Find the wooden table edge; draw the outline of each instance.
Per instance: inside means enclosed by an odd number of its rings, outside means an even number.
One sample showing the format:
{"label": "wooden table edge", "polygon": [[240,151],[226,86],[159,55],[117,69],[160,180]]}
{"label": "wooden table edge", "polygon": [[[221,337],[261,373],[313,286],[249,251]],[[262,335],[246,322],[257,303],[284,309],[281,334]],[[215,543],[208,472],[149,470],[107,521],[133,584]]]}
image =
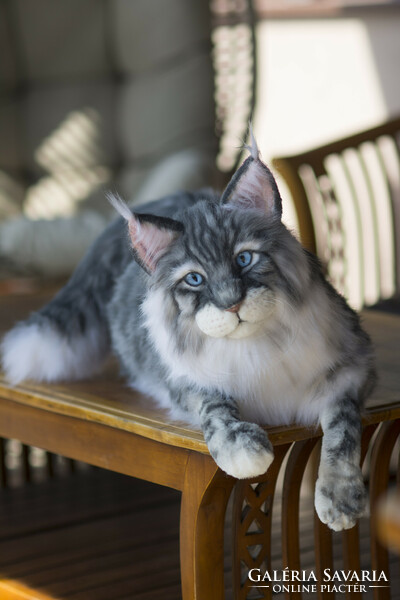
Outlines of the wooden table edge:
{"label": "wooden table edge", "polygon": [[[13,387],[0,380],[0,398],[41,411],[54,413],[62,417],[71,417],[76,419],[109,427],[116,430],[132,434],[171,446],[193,451],[208,455],[209,451],[201,432],[178,424],[147,419],[133,413],[129,419],[111,413],[106,413],[89,406],[75,405],[71,400],[63,401],[59,394],[52,398],[51,393],[34,394],[28,387]],[[300,425],[286,425],[284,426],[265,426],[264,428],[268,433],[271,442],[274,446],[320,436],[322,435],[321,427],[312,427]],[[363,417],[363,426],[400,417],[400,402],[393,402],[388,404],[370,406],[366,408]]]}

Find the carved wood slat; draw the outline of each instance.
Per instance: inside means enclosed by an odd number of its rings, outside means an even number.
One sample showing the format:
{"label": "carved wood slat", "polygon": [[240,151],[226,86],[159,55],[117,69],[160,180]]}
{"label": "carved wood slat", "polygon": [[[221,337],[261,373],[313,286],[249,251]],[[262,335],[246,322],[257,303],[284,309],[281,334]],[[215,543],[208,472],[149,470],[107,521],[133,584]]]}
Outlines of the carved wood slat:
{"label": "carved wood slat", "polygon": [[[259,568],[264,571],[271,568],[271,531],[273,504],[276,483],[283,460],[292,444],[286,444],[275,447],[275,459],[266,474],[255,479],[243,480],[237,482],[234,493],[233,518],[233,576],[235,600],[245,600],[250,597],[254,598],[254,590],[257,589],[258,598],[272,598],[272,587],[255,587],[248,578],[248,571],[253,568]],[[267,586],[268,582],[259,585]]]}
{"label": "carved wood slat", "polygon": [[[308,210],[311,211],[311,222],[313,225],[313,230],[314,248],[306,246],[310,250],[318,255],[324,265],[328,263],[330,254],[329,247],[329,234],[327,220],[325,212],[325,206],[322,195],[320,186],[320,182],[323,175],[317,176],[316,167],[305,164],[298,166],[300,188],[306,199],[304,203],[308,205]],[[292,197],[296,199],[296,212],[298,207],[297,197],[299,194],[296,188],[291,188]],[[281,162],[277,160],[276,163],[277,168],[282,172]],[[301,237],[303,245],[307,245],[307,240]],[[299,228],[303,225],[299,219],[299,221]],[[312,236],[307,232],[308,238]],[[300,234],[302,237],[302,232],[300,228]]]}
{"label": "carved wood slat", "polygon": [[[314,508],[314,534],[315,556],[315,573],[319,585],[324,580],[324,569],[328,568],[333,569],[332,533],[332,532],[325,524],[321,522]],[[323,589],[321,585],[317,586],[317,596],[319,600],[331,599],[334,594]]]}
{"label": "carved wood slat", "polygon": [[[299,519],[299,506],[300,490],[305,469],[311,454],[319,438],[312,438],[298,442],[291,449],[285,471],[285,475],[283,484],[282,505],[282,556],[283,568],[287,567],[291,570],[300,570]],[[285,598],[301,598],[301,592],[297,592],[285,591]]]}
{"label": "carved wood slat", "polygon": [[[398,259],[400,246],[400,196],[399,192],[400,162],[399,136],[400,118],[389,120],[380,126],[297,155],[277,158],[272,161],[274,165],[287,181],[294,203],[298,220],[300,237],[304,244],[312,250],[316,249],[318,256],[326,266],[331,279],[341,292],[346,294],[352,305],[359,308],[364,305],[372,305],[378,300],[392,297],[400,285],[400,263]],[[307,219],[303,220],[300,213],[306,205]]]}
{"label": "carved wood slat", "polygon": [[[336,257],[339,262],[341,254],[343,283],[333,280],[339,291],[353,304],[360,307],[360,299],[365,297],[365,267],[365,254],[363,228],[363,217],[359,201],[359,195],[354,180],[354,166],[346,160],[347,148],[345,151],[328,157],[329,161],[334,168],[332,172],[332,184],[336,190],[336,203],[342,213],[341,234],[337,239]],[[350,230],[352,234],[351,244],[348,238]],[[331,265],[327,265],[331,273]],[[354,285],[355,290],[351,290]]]}
{"label": "carved wood slat", "polygon": [[[282,466],[282,461],[287,452],[287,446],[277,458],[278,464],[256,485],[253,480],[239,482],[235,494],[234,514],[235,530],[234,567],[236,600],[246,600],[252,598],[272,598],[272,587],[253,587],[247,577],[250,568],[257,568],[263,572],[271,569],[270,550],[270,526],[272,510],[265,514],[260,510],[266,498],[270,499],[268,505],[272,507],[272,501],[277,477]],[[370,476],[371,530],[371,569],[389,574],[388,551],[379,544],[376,536],[375,505],[377,498],[387,489],[389,480],[389,465],[394,446],[400,433],[400,419],[389,416],[392,420],[381,423],[368,423],[368,419],[363,418],[365,424],[362,437],[360,463],[362,467],[367,458]],[[282,498],[282,568],[288,567],[289,571],[301,569],[299,545],[299,494],[305,468],[319,438],[297,441],[292,445],[285,468]],[[315,513],[314,527],[315,549],[315,573],[319,583],[323,582],[324,568],[335,569],[332,544],[333,536],[331,530],[320,521]],[[342,549],[343,569],[361,573],[359,528],[357,523],[355,527],[342,533]],[[386,600],[390,598],[390,588],[373,588],[374,600]],[[332,598],[332,590],[323,589],[317,584],[318,599]],[[347,587],[345,596],[354,600],[362,597],[361,593]],[[285,598],[291,598],[294,593],[299,593],[285,590]],[[269,585],[268,580],[260,585]],[[260,594],[250,596],[250,592]],[[255,521],[258,526],[254,532]]]}
{"label": "carved wood slat", "polygon": [[[356,526],[348,530],[343,531],[342,536],[343,566],[344,570],[354,571],[358,573],[361,572],[360,557],[359,525],[357,522]],[[362,466],[365,461],[371,439],[378,426],[377,423],[364,428],[362,436],[360,464]],[[346,588],[346,598],[351,599],[362,598],[362,593],[354,591],[350,588]]]}
{"label": "carved wood slat", "polygon": [[[345,570],[360,573],[361,569],[360,560],[359,523],[357,523],[353,528],[343,531],[342,536],[343,567]],[[357,592],[348,587],[345,593],[347,599],[351,599],[362,598],[362,592]]]}
{"label": "carved wood slat", "polygon": [[[333,569],[332,537],[332,532],[327,526],[320,521],[316,513],[314,515],[314,530],[315,552],[315,565],[316,577],[319,584],[324,580],[324,569]],[[328,598],[330,599],[335,596],[334,592],[330,592],[324,589],[322,585],[317,585],[317,597],[321,600]]]}
{"label": "carved wood slat", "polygon": [[[392,136],[384,135],[378,139],[378,143],[377,147],[383,167],[386,178],[391,201],[392,215],[392,234],[394,242],[395,252],[395,257],[400,257],[400,166],[400,162],[399,158],[400,152],[396,141],[397,136]],[[400,260],[397,260],[394,266],[395,272],[395,289],[400,290]]]}
{"label": "carved wood slat", "polygon": [[346,272],[347,266],[344,255],[344,242],[343,219],[342,209],[335,193],[335,187],[333,182],[327,171],[322,175],[318,179],[326,220],[327,238],[326,244],[329,246],[329,256],[325,258],[328,266],[328,274],[331,281],[338,290],[344,293],[346,282]]}
{"label": "carved wood slat", "polygon": [[[371,516],[370,520],[371,536],[371,568],[379,572],[383,571],[389,573],[389,565],[388,550],[381,544],[377,535],[377,516],[376,505],[379,498],[387,489],[389,478],[389,471],[390,461],[394,445],[400,433],[400,419],[395,420],[382,423],[373,444],[371,456],[370,496]],[[374,596],[374,600],[390,600],[390,587],[375,587],[373,590]]]}
{"label": "carved wood slat", "polygon": [[[365,142],[356,153],[361,170],[361,180],[357,194],[357,200],[362,220],[361,224],[363,229],[361,236],[363,247],[365,289],[364,294],[364,303],[371,305],[377,302],[381,296],[385,294],[382,288],[381,261],[389,263],[391,251],[387,256],[379,232],[380,213],[384,213],[385,198],[383,192],[373,189],[380,178],[385,179],[384,164],[378,160],[378,152],[375,142]],[[389,238],[389,232],[385,226],[384,238]],[[377,204],[378,196],[381,209]],[[375,169],[371,165],[372,159]],[[375,172],[377,166],[379,173]],[[353,179],[355,175],[353,167]],[[386,224],[390,227],[391,222]]]}
{"label": "carved wood slat", "polygon": [[296,214],[298,221],[302,242],[307,249],[316,254],[317,244],[316,237],[317,233],[313,224],[313,208],[310,206],[305,187],[302,183],[300,176],[300,171],[296,165],[292,164],[288,161],[275,159],[274,164],[277,170],[284,178],[292,196],[296,198]]}

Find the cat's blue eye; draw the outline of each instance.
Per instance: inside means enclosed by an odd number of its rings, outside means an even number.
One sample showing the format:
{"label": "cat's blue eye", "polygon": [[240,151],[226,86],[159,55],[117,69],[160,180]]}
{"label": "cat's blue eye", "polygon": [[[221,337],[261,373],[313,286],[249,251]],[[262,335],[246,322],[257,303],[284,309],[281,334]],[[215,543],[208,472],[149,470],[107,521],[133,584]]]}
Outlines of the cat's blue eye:
{"label": "cat's blue eye", "polygon": [[253,256],[252,252],[248,251],[244,251],[239,253],[236,257],[236,263],[237,263],[239,267],[243,268],[250,265],[252,261]]}
{"label": "cat's blue eye", "polygon": [[202,284],[204,280],[203,276],[200,274],[196,272],[190,272],[185,276],[184,281],[190,285],[194,287],[196,287]]}

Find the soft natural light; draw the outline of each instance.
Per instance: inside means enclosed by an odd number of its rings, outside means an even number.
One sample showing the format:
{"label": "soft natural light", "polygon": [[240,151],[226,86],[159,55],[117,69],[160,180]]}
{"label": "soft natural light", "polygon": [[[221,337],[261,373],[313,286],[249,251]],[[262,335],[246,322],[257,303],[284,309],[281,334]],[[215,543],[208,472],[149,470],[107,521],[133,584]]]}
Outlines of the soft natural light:
{"label": "soft natural light", "polygon": [[65,119],[40,145],[34,155],[36,162],[49,174],[44,176],[34,185],[28,188],[24,208],[25,215],[32,219],[50,219],[63,216],[70,216],[76,213],[79,202],[85,199],[100,185],[110,179],[110,170],[101,165],[103,154],[101,148],[101,120],[99,114],[93,109],[88,108],[78,111],[72,111]]}
{"label": "soft natural light", "polygon": [[260,145],[266,157],[295,153],[374,125],[387,117],[387,109],[366,26],[360,19],[303,20],[294,21],[282,20],[264,21],[259,24],[257,33],[259,55],[257,108],[255,123]]}

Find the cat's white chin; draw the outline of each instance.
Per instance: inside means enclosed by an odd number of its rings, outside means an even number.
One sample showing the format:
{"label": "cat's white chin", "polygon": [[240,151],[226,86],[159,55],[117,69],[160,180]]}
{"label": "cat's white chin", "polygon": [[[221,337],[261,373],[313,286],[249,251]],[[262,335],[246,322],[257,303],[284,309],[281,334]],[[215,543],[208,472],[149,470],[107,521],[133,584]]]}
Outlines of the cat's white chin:
{"label": "cat's white chin", "polygon": [[249,337],[253,335],[258,331],[260,327],[260,323],[240,322],[239,323],[235,330],[226,336],[230,339],[240,339]]}
{"label": "cat's white chin", "polygon": [[219,309],[210,303],[203,307],[196,315],[196,322],[200,330],[207,335],[214,338],[221,338],[226,337],[230,339],[241,339],[251,336],[256,333],[260,326],[260,321],[255,322],[241,321],[237,314]]}
{"label": "cat's white chin", "polygon": [[201,331],[210,337],[219,338],[225,337],[235,331],[238,327],[239,323],[239,319],[237,315],[228,311],[219,310],[214,304],[209,303],[197,312],[195,319],[198,326]]}

